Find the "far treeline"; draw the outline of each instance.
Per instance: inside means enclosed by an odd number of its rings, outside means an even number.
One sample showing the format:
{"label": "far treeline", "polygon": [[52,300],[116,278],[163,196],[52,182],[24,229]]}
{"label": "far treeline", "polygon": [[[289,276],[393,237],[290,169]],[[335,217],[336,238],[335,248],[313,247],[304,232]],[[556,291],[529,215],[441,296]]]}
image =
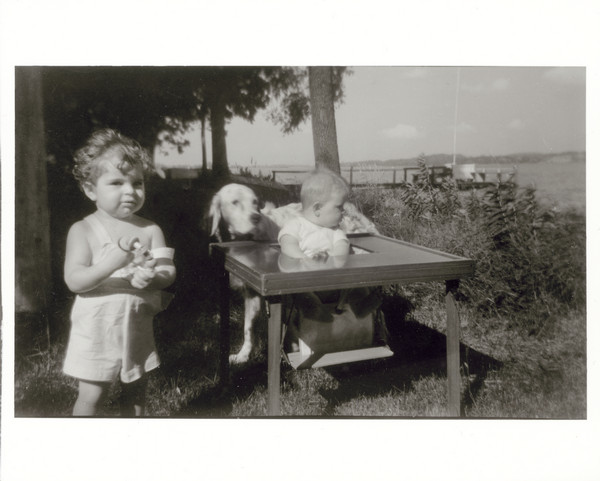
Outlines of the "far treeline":
{"label": "far treeline", "polygon": [[[479,156],[472,156],[456,155],[456,164],[508,164],[512,165],[526,163],[559,162],[585,162],[586,158],[586,152],[578,152],[568,151],[559,153],[521,153],[495,156],[491,155]],[[401,166],[413,166],[419,164],[419,159],[423,159],[428,166],[438,166],[452,163],[454,157],[450,154],[434,154],[405,159],[371,160],[361,161],[345,164],[351,166],[382,166],[386,167]]]}

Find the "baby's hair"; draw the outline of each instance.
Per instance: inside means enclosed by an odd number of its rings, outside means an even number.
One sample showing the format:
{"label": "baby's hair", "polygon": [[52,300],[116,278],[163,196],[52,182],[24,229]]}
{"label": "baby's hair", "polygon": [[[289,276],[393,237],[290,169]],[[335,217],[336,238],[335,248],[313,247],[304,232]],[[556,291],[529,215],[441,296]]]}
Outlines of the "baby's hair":
{"label": "baby's hair", "polygon": [[115,130],[106,128],[93,132],[84,145],[76,151],[74,156],[75,164],[73,171],[74,176],[81,186],[88,182],[95,183],[101,172],[97,160],[104,156],[108,152],[112,150],[120,152],[121,162],[118,166],[119,169],[138,166],[145,172],[151,171],[150,159],[146,150],[136,141],[121,134]]}
{"label": "baby's hair", "polygon": [[339,192],[347,196],[349,192],[349,187],[345,180],[337,174],[327,169],[320,168],[311,172],[302,185],[300,195],[302,205],[304,209],[316,202],[328,202],[334,192]]}

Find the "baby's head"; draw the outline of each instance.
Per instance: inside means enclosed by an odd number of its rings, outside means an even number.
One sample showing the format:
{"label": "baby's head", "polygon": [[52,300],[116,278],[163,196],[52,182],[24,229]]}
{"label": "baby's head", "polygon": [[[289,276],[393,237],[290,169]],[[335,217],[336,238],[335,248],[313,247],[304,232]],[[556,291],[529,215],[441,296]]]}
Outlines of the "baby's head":
{"label": "baby's head", "polygon": [[326,169],[317,169],[311,173],[302,185],[300,194],[304,216],[312,222],[322,227],[335,228],[338,226],[342,216],[343,206],[347,198],[349,191],[348,185],[344,179],[333,172]]}
{"label": "baby's head", "polygon": [[120,171],[125,173],[138,168],[143,174],[151,170],[149,155],[138,142],[122,135],[113,129],[103,129],[94,132],[80,149],[74,154],[75,165],[73,169],[73,174],[81,189],[85,190],[86,185],[95,185],[99,177],[105,172],[107,167],[106,162],[110,162]]}

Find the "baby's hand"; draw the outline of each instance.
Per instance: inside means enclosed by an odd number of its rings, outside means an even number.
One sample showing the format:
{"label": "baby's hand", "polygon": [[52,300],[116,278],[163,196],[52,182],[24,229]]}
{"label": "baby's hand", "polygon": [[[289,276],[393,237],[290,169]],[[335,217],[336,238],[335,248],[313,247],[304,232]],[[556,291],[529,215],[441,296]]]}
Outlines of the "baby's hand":
{"label": "baby's hand", "polygon": [[329,256],[327,252],[325,251],[317,251],[319,252],[312,253],[309,257],[313,260],[317,262],[325,262]]}

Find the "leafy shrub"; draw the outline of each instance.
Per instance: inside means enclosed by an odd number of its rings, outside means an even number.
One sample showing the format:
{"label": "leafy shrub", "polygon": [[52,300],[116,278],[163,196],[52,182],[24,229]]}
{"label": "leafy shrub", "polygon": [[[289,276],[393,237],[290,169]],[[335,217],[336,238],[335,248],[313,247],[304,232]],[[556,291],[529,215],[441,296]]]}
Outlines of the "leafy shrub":
{"label": "leafy shrub", "polygon": [[[487,315],[508,315],[517,324],[534,334],[549,326],[547,321],[569,309],[582,309],[585,305],[585,218],[572,212],[561,213],[540,207],[536,201],[534,188],[521,189],[515,186],[498,185],[481,191],[459,191],[453,181],[446,181],[440,187],[431,185],[425,163],[421,160],[419,176],[414,184],[405,184],[395,191],[370,188],[354,192],[353,199],[378,227],[382,234],[472,259],[476,266],[475,276],[461,283],[460,295],[475,308]],[[424,298],[441,295],[439,288],[424,287],[418,294]]]}

